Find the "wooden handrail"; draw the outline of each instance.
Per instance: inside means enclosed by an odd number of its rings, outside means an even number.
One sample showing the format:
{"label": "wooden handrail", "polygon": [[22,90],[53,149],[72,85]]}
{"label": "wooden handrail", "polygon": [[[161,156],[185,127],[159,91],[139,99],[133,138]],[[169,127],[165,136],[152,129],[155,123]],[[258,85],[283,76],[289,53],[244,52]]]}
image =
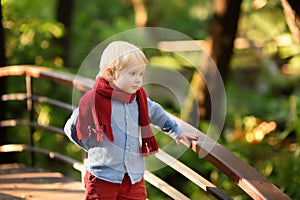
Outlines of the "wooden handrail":
{"label": "wooden handrail", "polygon": [[58,82],[75,87],[76,88],[81,91],[86,91],[90,89],[93,85],[94,84],[94,80],[80,76],[76,76],[72,74],[63,72],[54,71],[48,68],[36,66],[28,65],[16,65],[18,66],[13,66],[1,67],[0,70],[0,77],[7,76],[14,76],[27,75],[36,78],[42,78],[49,79],[53,81]]}
{"label": "wooden handrail", "polygon": [[146,170],[144,176],[145,181],[146,181],[150,183],[154,186],[158,188],[158,189],[162,191],[169,196],[174,199],[183,200],[187,200],[191,199],[187,197],[183,194],[178,191],[173,187],[171,186],[167,183],[158,177],[156,176],[152,173]]}
{"label": "wooden handrail", "polygon": [[[244,162],[220,144],[208,136],[192,126],[176,117],[170,114],[169,114],[172,119],[176,120],[181,127],[183,131],[196,133],[199,137],[198,141],[193,141],[191,149],[194,151],[213,165],[225,174],[231,179],[250,196],[254,199],[260,199],[281,200],[290,199],[290,198],[253,168]],[[0,68],[0,76],[19,75],[28,75],[37,78],[44,78],[70,85],[81,91],[86,91],[93,87],[94,80],[64,73],[50,70],[46,68],[31,66],[12,66],[10,67],[6,67]]]}
{"label": "wooden handrail", "polygon": [[30,99],[34,101],[36,101],[40,103],[44,103],[58,107],[71,111],[75,108],[72,105],[55,100],[48,97],[36,95],[31,95],[29,98],[27,94],[23,93],[14,93],[12,94],[4,94],[1,98],[2,101],[15,100],[23,100]]}
{"label": "wooden handrail", "polygon": [[208,161],[225,174],[232,180],[250,196],[254,199],[277,200],[286,200],[291,199],[252,167],[244,162],[231,152],[227,149],[211,138],[189,124],[172,115],[169,116],[176,121],[181,125],[182,130],[189,132],[196,133],[198,136],[198,141],[193,141],[192,144],[191,149],[197,153],[201,157]]}
{"label": "wooden handrail", "polygon": [[215,186],[215,185],[208,181],[204,178],[188,167],[170,155],[165,152],[161,149],[159,149],[159,150],[155,155],[158,159],[167,164],[175,170],[180,173],[205,191],[213,196],[218,199],[230,200],[231,198],[221,190]]}

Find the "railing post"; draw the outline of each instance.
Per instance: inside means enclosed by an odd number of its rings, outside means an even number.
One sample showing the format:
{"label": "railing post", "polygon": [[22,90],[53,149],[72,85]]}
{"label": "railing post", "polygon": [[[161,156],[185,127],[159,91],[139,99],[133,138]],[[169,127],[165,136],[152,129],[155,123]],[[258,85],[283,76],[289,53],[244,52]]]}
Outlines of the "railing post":
{"label": "railing post", "polygon": [[[26,75],[26,87],[27,105],[27,110],[29,114],[30,121],[33,121],[34,119],[33,103],[32,96],[32,82],[31,77],[30,75]],[[34,132],[34,128],[30,126],[29,129],[30,134],[29,139],[30,146],[34,147],[34,141],[33,136]],[[33,166],[35,165],[35,157],[34,152],[30,152],[30,165]]]}

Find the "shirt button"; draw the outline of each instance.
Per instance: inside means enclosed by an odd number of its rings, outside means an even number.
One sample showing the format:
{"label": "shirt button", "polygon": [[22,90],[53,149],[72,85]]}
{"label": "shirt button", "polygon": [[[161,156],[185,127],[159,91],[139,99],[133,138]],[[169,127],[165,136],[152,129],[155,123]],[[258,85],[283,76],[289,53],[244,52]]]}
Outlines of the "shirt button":
{"label": "shirt button", "polygon": [[130,149],[130,145],[127,145],[127,149]]}

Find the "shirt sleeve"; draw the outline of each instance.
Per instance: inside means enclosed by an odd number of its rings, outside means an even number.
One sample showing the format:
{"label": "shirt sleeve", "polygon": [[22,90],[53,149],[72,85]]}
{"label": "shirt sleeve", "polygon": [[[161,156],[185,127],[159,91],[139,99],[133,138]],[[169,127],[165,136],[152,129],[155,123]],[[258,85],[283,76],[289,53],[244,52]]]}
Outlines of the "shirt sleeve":
{"label": "shirt sleeve", "polygon": [[148,106],[150,121],[150,123],[158,128],[167,134],[171,137],[175,139],[176,139],[181,132],[181,130],[177,123],[174,120],[170,119],[166,112],[161,105],[153,101],[148,98]]}
{"label": "shirt sleeve", "polygon": [[67,137],[74,143],[84,150],[87,151],[87,148],[82,141],[77,138],[76,125],[78,119],[78,115],[79,111],[78,106],[72,113],[70,117],[67,121],[64,127],[64,131]]}

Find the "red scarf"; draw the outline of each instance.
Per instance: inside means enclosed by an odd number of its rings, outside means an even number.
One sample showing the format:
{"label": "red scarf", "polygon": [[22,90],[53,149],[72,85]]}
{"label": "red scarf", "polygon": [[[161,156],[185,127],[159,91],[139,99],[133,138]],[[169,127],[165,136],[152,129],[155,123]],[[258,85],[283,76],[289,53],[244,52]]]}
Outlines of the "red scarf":
{"label": "red scarf", "polygon": [[108,140],[113,142],[114,138],[111,125],[112,99],[120,101],[126,103],[130,103],[137,97],[138,106],[139,110],[139,125],[141,126],[142,138],[142,149],[141,147],[142,155],[145,156],[158,152],[158,146],[154,136],[151,129],[149,120],[148,116],[148,106],[146,93],[143,87],[142,87],[135,93],[131,95],[118,90],[112,88],[105,79],[99,78],[96,82],[93,89],[89,91],[80,99],[79,106],[79,111],[78,120],[76,125],[77,135],[78,139],[86,139],[89,137],[95,137],[92,133],[96,133],[96,140],[99,142],[103,141],[104,133],[108,138]]}

